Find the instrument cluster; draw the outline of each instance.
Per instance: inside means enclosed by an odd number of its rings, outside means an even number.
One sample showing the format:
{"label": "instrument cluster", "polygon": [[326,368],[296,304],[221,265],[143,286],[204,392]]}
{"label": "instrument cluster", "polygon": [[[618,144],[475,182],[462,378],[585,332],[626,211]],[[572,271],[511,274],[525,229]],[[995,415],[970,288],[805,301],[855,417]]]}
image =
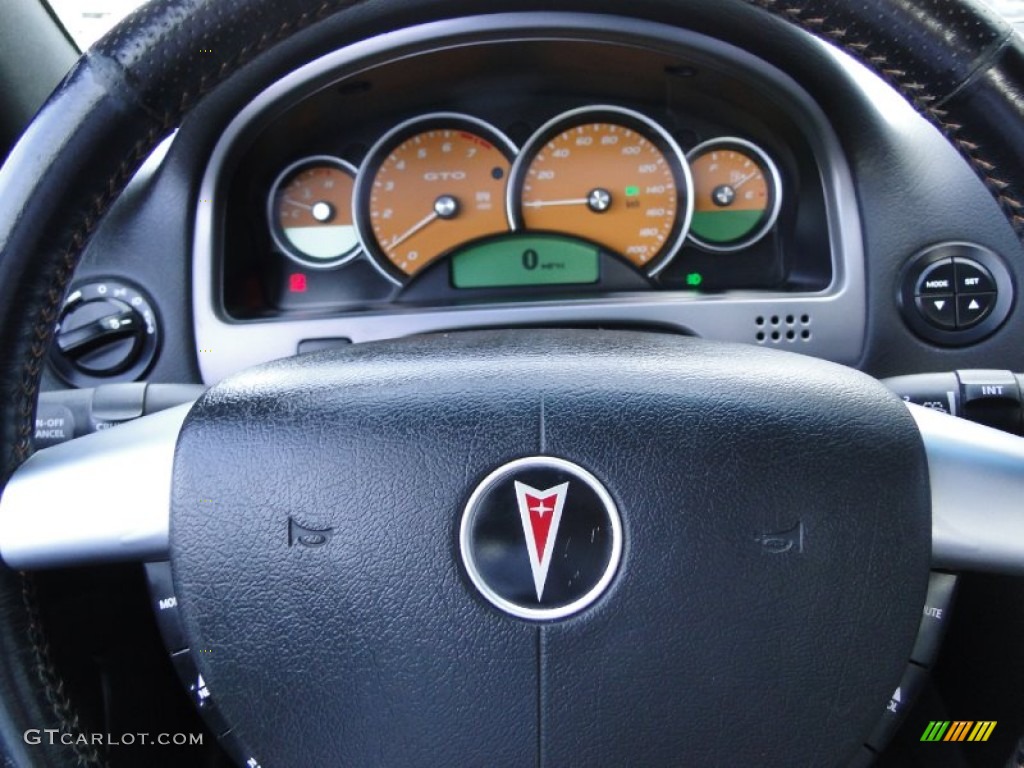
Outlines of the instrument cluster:
{"label": "instrument cluster", "polygon": [[[357,167],[344,158],[319,154],[295,160],[279,172],[268,193],[267,221],[274,248],[298,267],[296,283],[306,280],[306,271],[333,271],[343,281],[345,266],[363,260],[399,291],[444,263],[448,286],[454,291],[598,285],[614,261],[651,285],[687,244],[708,253],[725,254],[745,250],[767,236],[776,222],[784,194],[778,166],[765,150],[749,140],[730,136],[707,139],[686,153],[666,127],[638,111],[618,106],[598,105],[575,108],[554,116],[532,133],[520,148],[497,127],[472,115],[452,111],[428,113],[402,122],[378,138]],[[700,272],[689,275],[689,287],[700,286]]]}
{"label": "instrument cluster", "polygon": [[623,23],[616,17],[532,13],[475,17],[462,24],[425,25],[354,48],[338,47],[274,83],[242,106],[212,147],[197,197],[192,277],[195,329],[203,375],[213,380],[257,362],[336,345],[467,329],[519,327],[639,328],[788,348],[841,361],[860,359],[865,319],[863,242],[851,173],[841,146],[820,106],[780,69],[711,38],[657,25]]}

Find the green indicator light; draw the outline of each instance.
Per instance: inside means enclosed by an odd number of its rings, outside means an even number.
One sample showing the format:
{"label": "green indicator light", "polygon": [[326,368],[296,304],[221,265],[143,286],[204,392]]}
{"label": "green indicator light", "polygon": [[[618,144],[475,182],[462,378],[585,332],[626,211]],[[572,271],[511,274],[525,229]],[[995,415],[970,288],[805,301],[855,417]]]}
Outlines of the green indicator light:
{"label": "green indicator light", "polygon": [[638,186],[629,186],[625,188],[625,193],[627,197],[636,197],[640,195],[640,190]]}
{"label": "green indicator light", "polygon": [[699,273],[689,273],[686,277],[687,286],[697,287],[701,285],[703,281],[703,276]]}

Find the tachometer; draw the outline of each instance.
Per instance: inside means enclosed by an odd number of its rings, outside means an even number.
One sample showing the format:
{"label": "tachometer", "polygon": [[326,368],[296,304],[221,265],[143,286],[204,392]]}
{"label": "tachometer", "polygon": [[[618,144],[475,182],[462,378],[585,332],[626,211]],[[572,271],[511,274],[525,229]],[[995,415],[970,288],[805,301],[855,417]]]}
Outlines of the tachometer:
{"label": "tachometer", "polygon": [[748,141],[736,138],[717,138],[695,147],[688,155],[695,181],[695,212],[690,231],[690,239],[706,250],[725,252],[736,251],[754,244],[768,232],[776,221],[781,203],[781,184],[777,168],[768,155],[760,148]]}
{"label": "tachometer", "polygon": [[513,169],[508,201],[509,215],[517,229],[555,232],[585,239],[615,251],[651,276],[660,271],[676,253],[686,236],[692,212],[693,185],[685,157],[674,139],[660,125],[638,113],[617,107],[601,106],[569,111],[546,124],[529,140]]}
{"label": "tachometer", "polygon": [[382,274],[400,284],[452,249],[479,238],[509,231],[509,225],[504,207],[505,191],[515,147],[499,130],[473,117],[452,113],[435,113],[404,123],[386,134],[370,151],[356,183],[355,217],[362,241]]}
{"label": "tachometer", "polygon": [[345,263],[358,253],[359,241],[352,219],[352,196],[356,172],[354,167],[342,160],[328,156],[312,156],[288,166],[275,180],[268,201],[268,216],[272,236],[279,249],[297,262],[312,268],[330,268]]}

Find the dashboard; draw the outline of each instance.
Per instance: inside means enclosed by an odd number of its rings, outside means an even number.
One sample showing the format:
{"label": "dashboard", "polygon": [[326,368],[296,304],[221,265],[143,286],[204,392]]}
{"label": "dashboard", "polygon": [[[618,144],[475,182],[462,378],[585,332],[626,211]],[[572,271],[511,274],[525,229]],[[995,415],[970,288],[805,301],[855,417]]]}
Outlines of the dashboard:
{"label": "dashboard", "polygon": [[[815,67],[801,70],[799,83],[784,65],[712,37],[651,21],[574,13],[510,13],[427,23],[333,47],[247,89],[212,100],[143,166],[87,251],[71,291],[45,386],[49,389],[135,380],[214,383],[252,365],[330,346],[462,329],[549,326],[654,330],[798,351],[860,368],[877,376],[992,365],[993,350],[1012,355],[1016,274],[1012,266],[1019,244],[985,189],[937,133],[879,80],[836,50],[820,44]],[[935,328],[911,310],[955,306],[962,298],[920,293],[946,259],[972,262],[1000,293],[984,323],[969,331]],[[133,308],[142,338],[123,338]],[[963,297],[984,305],[993,292]],[[937,245],[973,243],[967,250]]]}

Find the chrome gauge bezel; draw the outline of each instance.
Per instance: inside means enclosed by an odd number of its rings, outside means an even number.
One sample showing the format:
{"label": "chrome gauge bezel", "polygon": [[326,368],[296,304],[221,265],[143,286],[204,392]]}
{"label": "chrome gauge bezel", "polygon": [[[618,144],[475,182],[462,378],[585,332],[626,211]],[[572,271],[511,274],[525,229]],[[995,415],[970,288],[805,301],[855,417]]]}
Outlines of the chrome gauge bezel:
{"label": "chrome gauge bezel", "polygon": [[[412,136],[434,129],[443,128],[456,129],[463,128],[487,140],[501,150],[512,166],[520,152],[517,147],[499,128],[484,120],[464,113],[449,111],[439,111],[416,116],[400,123],[388,131],[377,140],[367,153],[356,176],[352,213],[361,245],[373,267],[388,281],[398,286],[404,285],[414,278],[395,269],[379,244],[373,231],[370,208],[370,194],[374,180],[384,161],[391,152]],[[511,168],[505,182],[507,186],[512,177]]]}
{"label": "chrome gauge bezel", "polygon": [[[318,270],[329,270],[345,265],[357,257],[363,250],[359,237],[353,247],[336,257],[326,260],[313,258],[303,252],[291,243],[282,231],[275,208],[275,204],[279,189],[288,180],[307,167],[319,165],[331,165],[351,176],[354,182],[358,176],[358,170],[353,164],[333,155],[320,154],[304,157],[286,166],[277,176],[272,184],[267,198],[266,211],[268,227],[274,244],[280,252],[296,263],[306,268]],[[353,187],[353,200],[355,196],[355,187]]]}
{"label": "chrome gauge bezel", "polygon": [[748,140],[730,136],[724,136],[710,139],[699,144],[687,153],[688,162],[717,148],[738,148],[744,153],[752,156],[766,174],[766,180],[772,200],[767,210],[768,215],[751,234],[731,243],[715,244],[703,240],[690,231],[688,237],[691,242],[703,250],[718,253],[732,253],[743,250],[757,243],[775,226],[781,210],[783,198],[783,188],[780,174],[777,166],[770,156],[759,146]]}
{"label": "chrome gauge bezel", "polygon": [[636,130],[659,149],[668,159],[678,187],[681,181],[685,196],[684,204],[677,207],[676,219],[671,232],[664,245],[644,268],[630,262],[632,266],[650,277],[654,277],[664,269],[678,254],[686,240],[693,214],[694,190],[693,177],[685,154],[673,136],[659,123],[644,114],[628,108],[606,104],[599,104],[576,108],[557,115],[537,129],[524,145],[512,167],[508,183],[506,205],[510,223],[514,231],[526,230],[521,203],[524,175],[540,148],[561,132],[585,124],[601,122],[611,122]]}

